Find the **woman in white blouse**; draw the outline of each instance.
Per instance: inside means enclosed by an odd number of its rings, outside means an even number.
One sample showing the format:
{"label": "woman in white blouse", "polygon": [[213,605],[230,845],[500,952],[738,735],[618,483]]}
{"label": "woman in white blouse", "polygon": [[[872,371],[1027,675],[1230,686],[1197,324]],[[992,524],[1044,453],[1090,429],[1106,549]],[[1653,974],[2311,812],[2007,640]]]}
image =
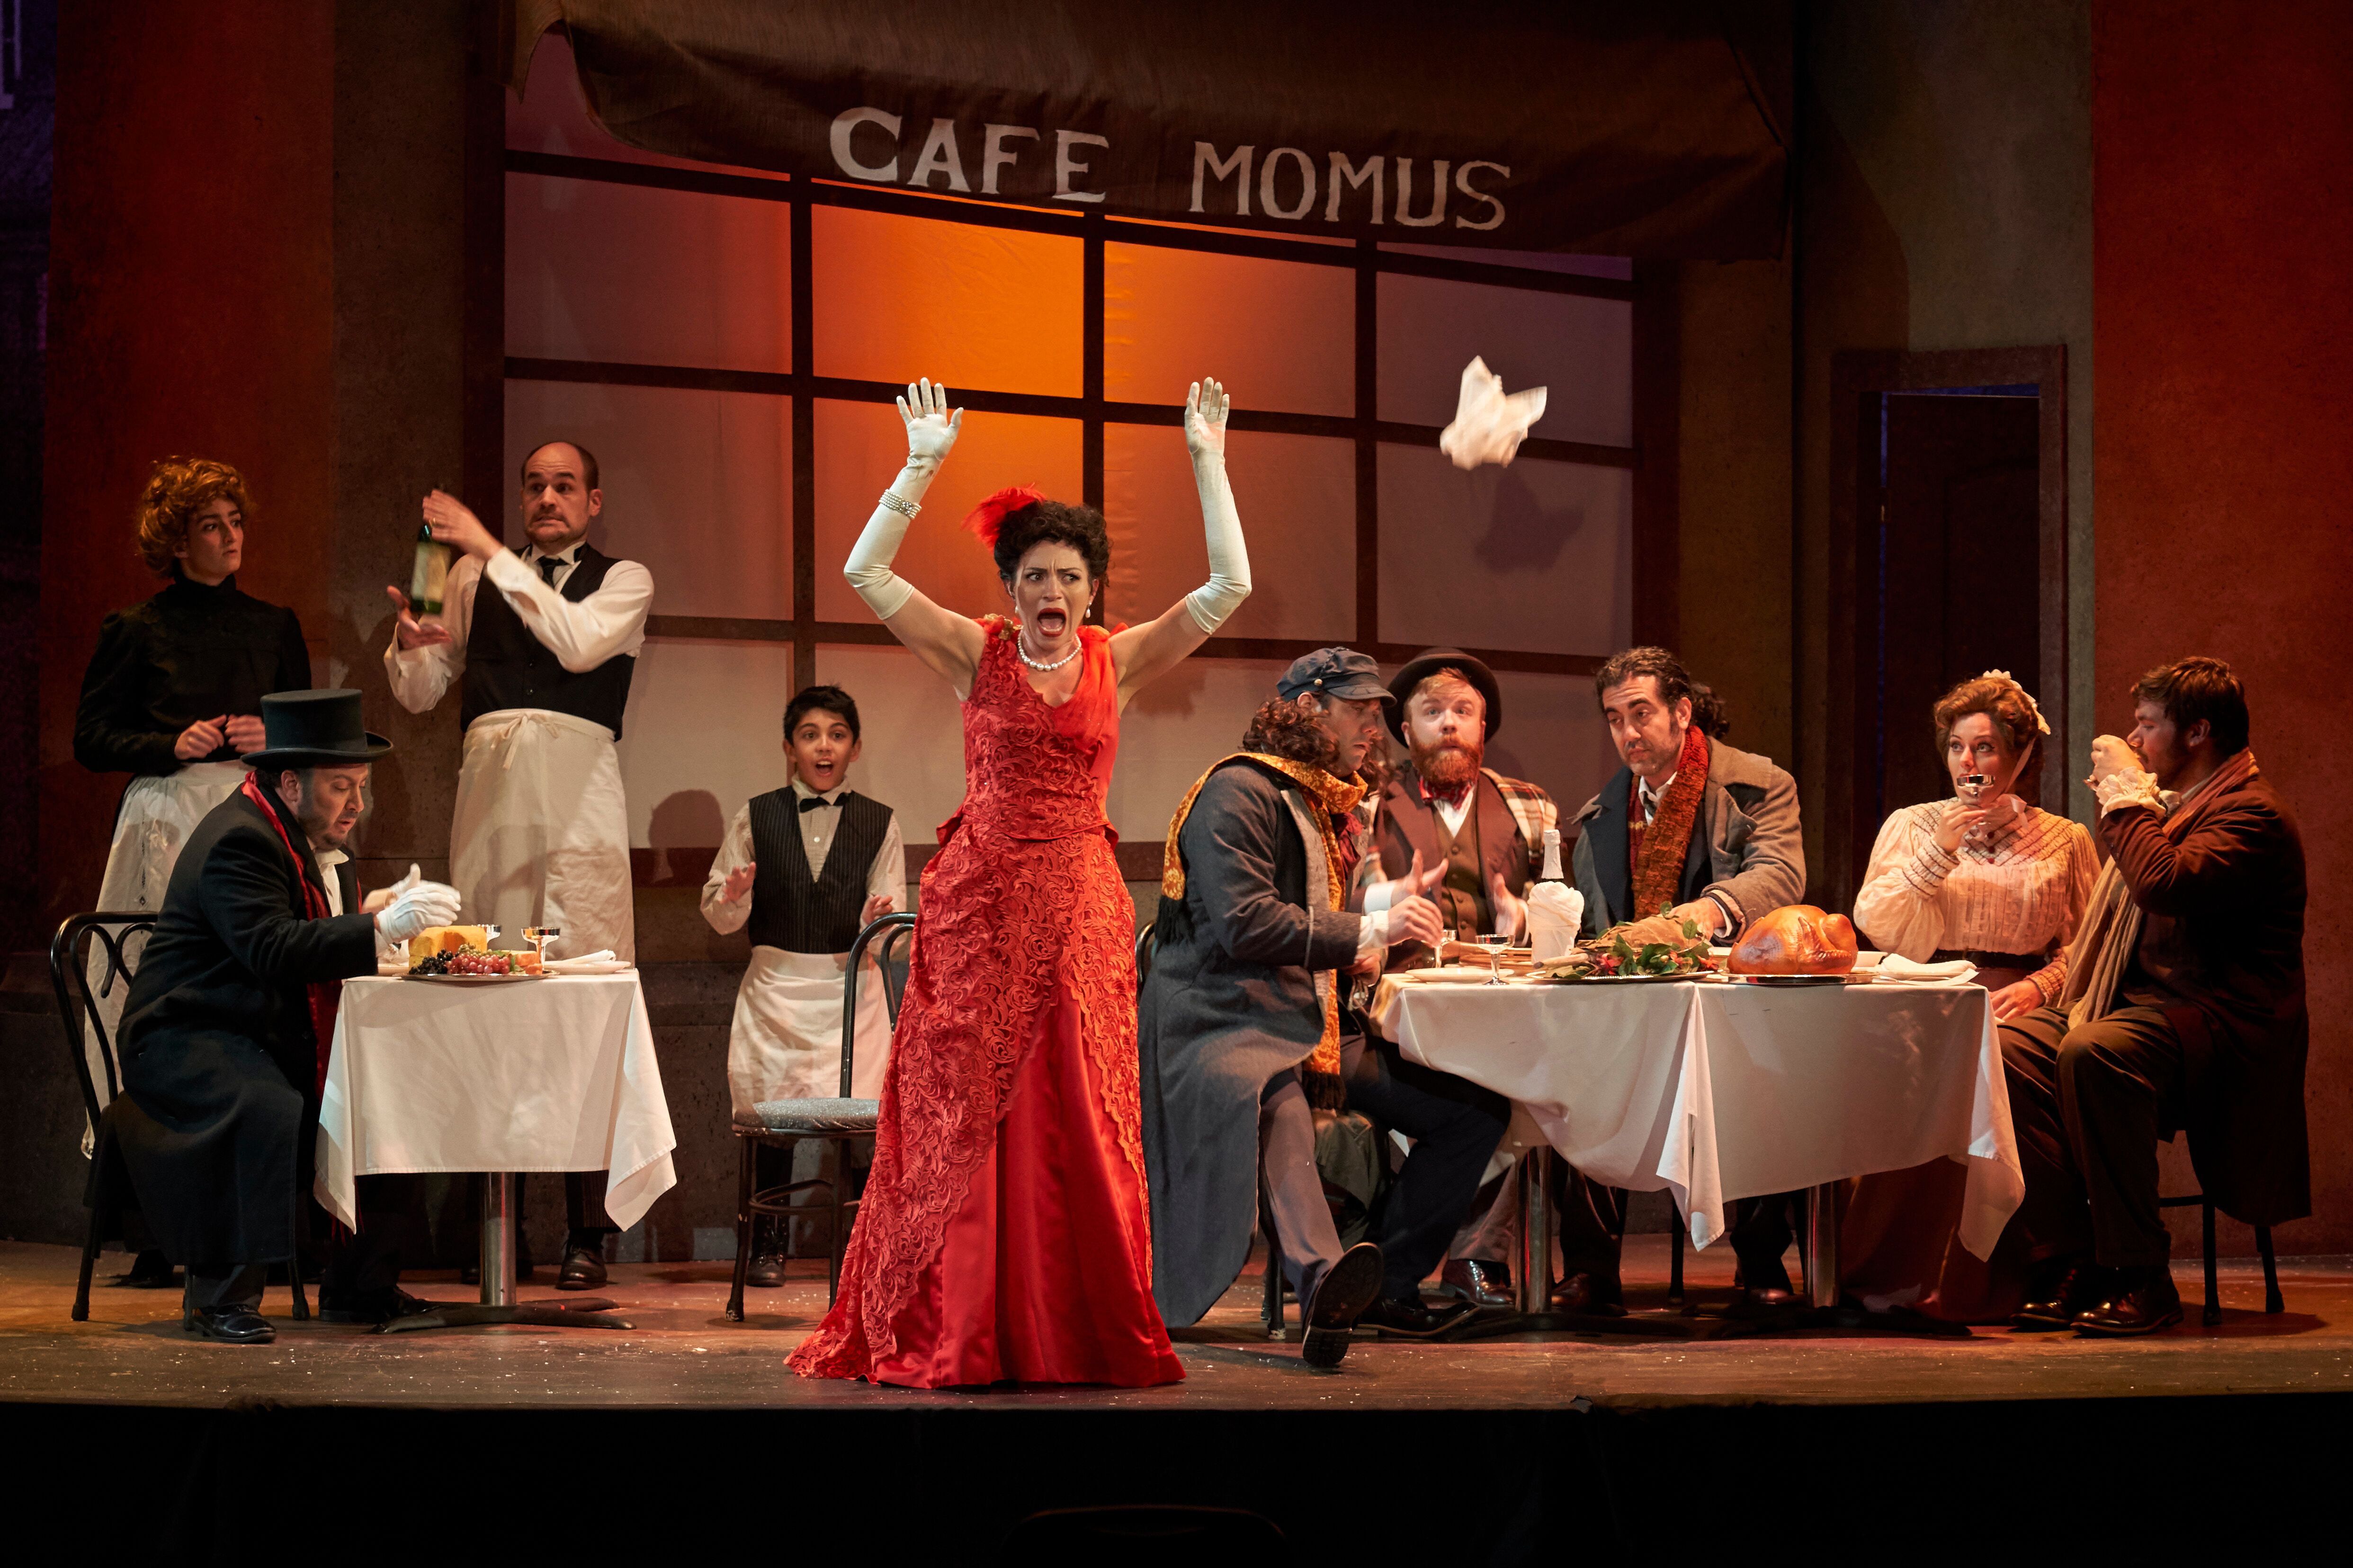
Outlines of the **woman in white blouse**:
{"label": "woman in white blouse", "polygon": [[[2066,975],[2065,950],[2082,918],[2098,867],[2086,828],[2026,804],[2038,793],[2047,728],[2031,697],[2004,671],[1990,671],[1949,691],[1933,710],[1937,737],[1954,786],[1953,797],[1910,806],[1892,814],[1878,837],[1853,914],[1857,929],[1878,948],[1921,963],[1965,958],[1976,965],[1999,1020],[2031,1011],[2058,997]],[[1843,1289],[1872,1310],[1905,1309],[1948,1321],[2004,1321],[2023,1298],[2024,1265],[2008,1234],[1989,1262],[1968,1254],[1957,1239],[1965,1177],[1962,1166],[1942,1159],[1923,1166],[1862,1178],[1852,1190],[1841,1226]]]}

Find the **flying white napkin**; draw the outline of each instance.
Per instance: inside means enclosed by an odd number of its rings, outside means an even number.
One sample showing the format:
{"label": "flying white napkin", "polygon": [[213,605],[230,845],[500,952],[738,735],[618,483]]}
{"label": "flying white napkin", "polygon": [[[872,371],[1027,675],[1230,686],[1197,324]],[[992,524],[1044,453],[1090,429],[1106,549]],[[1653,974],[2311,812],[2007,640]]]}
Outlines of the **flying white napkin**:
{"label": "flying white napkin", "polygon": [[1966,959],[1931,963],[1915,963],[1892,952],[1883,956],[1874,969],[1877,983],[1930,985],[1967,984],[1978,972]]}
{"label": "flying white napkin", "polygon": [[1541,882],[1531,890],[1526,900],[1528,924],[1534,958],[1539,963],[1567,955],[1574,946],[1580,930],[1584,901],[1581,893],[1561,882]]}
{"label": "flying white napkin", "polygon": [[1500,377],[1487,369],[1482,358],[1475,357],[1462,372],[1456,418],[1441,433],[1440,447],[1459,468],[1469,470],[1489,462],[1508,466],[1528,430],[1546,410],[1547,390],[1542,386],[1506,395]]}

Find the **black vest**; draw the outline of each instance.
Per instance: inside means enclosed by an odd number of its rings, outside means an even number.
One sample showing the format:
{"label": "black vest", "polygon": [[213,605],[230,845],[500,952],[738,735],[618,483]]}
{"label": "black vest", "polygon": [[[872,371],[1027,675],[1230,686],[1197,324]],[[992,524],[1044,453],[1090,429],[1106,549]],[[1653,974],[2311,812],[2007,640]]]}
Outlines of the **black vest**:
{"label": "black vest", "polygon": [[748,932],[752,943],[801,953],[846,953],[858,936],[871,865],[885,839],[893,814],[889,807],[846,789],[836,797],[839,808],[839,829],[821,874],[813,879],[798,826],[798,795],[789,786],[754,797],[749,804],[749,818],[756,868]]}
{"label": "black vest", "polygon": [[[468,641],[461,710],[461,726],[468,726],[483,714],[502,710],[534,709],[564,713],[607,727],[617,742],[637,658],[621,654],[586,672],[566,671],[554,652],[542,644],[486,575],[476,590]],[[584,543],[577,550],[575,566],[559,592],[562,598],[577,604],[598,587],[616,561]],[[536,573],[537,565],[526,558],[523,564]]]}

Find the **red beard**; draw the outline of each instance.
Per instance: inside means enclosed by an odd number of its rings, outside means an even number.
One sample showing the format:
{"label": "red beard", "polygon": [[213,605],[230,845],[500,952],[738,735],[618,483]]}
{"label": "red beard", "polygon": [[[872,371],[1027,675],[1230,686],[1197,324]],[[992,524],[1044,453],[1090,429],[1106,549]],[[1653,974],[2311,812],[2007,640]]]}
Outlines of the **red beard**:
{"label": "red beard", "polygon": [[1472,784],[1478,776],[1483,761],[1483,743],[1473,748],[1451,742],[1430,749],[1415,746],[1411,754],[1416,772],[1434,794],[1451,796]]}

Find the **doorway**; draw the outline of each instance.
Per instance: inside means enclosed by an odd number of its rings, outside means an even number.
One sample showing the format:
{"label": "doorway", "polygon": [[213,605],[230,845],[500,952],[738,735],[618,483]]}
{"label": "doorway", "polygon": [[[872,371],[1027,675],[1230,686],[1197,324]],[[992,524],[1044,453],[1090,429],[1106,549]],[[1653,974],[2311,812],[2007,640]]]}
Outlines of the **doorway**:
{"label": "doorway", "polygon": [[[1830,814],[1823,873],[1812,880],[1834,908],[1851,908],[1879,827],[1891,812],[1950,792],[1934,742],[1930,709],[1946,689],[1991,668],[2008,669],[2038,700],[2058,739],[2064,736],[2065,636],[2063,349],[1835,355],[1832,389],[1845,439],[1833,447],[1833,600]],[[2042,805],[2063,811],[2067,769],[2056,757],[2043,771]]]}

